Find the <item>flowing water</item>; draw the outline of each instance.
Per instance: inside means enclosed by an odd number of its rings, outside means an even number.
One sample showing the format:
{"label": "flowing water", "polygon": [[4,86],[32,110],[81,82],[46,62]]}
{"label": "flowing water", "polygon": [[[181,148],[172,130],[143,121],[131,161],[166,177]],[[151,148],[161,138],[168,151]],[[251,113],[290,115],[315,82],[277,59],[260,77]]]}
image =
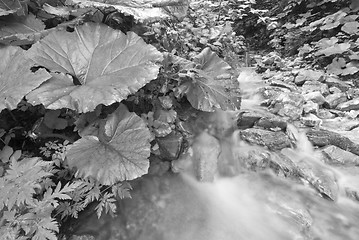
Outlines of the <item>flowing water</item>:
{"label": "flowing water", "polygon": [[[93,218],[89,220],[78,230],[78,234],[84,234],[91,229],[97,239],[140,240],[298,240],[355,240],[359,239],[359,203],[346,197],[344,189],[348,187],[359,189],[359,177],[355,169],[345,170],[324,165],[305,136],[293,127],[296,140],[296,147],[284,151],[293,162],[301,163],[304,161],[308,165],[332,175],[335,180],[334,184],[338,191],[334,201],[324,198],[307,182],[299,178],[287,178],[274,174],[272,170],[250,171],[246,169],[238,156],[249,152],[263,149],[257,146],[251,146],[241,141],[238,137],[238,130],[220,139],[221,153],[218,159],[218,163],[227,170],[231,169],[230,174],[217,173],[213,182],[200,182],[191,174],[185,173],[179,174],[167,173],[160,177],[156,176],[148,176],[134,184],[133,198],[124,200],[119,203],[119,213],[117,219],[107,218],[101,223]],[[262,111],[255,96],[250,94],[251,90],[247,88],[248,94],[242,106]],[[201,141],[197,142],[197,147],[206,149],[211,148],[205,138],[211,138],[210,134],[206,133],[201,136]],[[214,117],[220,126],[229,122],[227,114],[217,112]],[[243,81],[249,86],[248,79],[254,79],[252,86],[257,89],[255,78],[242,76]]]}

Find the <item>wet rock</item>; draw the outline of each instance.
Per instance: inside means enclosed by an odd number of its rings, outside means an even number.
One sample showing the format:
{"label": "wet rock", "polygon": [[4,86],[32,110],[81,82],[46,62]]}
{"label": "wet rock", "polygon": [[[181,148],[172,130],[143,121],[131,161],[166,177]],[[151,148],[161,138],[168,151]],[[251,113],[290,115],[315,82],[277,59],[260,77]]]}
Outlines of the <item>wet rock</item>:
{"label": "wet rock", "polygon": [[323,154],[325,157],[324,161],[330,164],[339,164],[347,166],[359,166],[359,156],[356,155],[350,152],[344,150],[340,148],[333,145],[330,145],[325,147],[321,150]]}
{"label": "wet rock", "polygon": [[329,198],[334,201],[337,199],[339,190],[337,185],[335,176],[334,172],[330,169],[326,167],[318,160],[308,154],[298,153],[291,149],[282,149],[281,152],[283,154],[293,161],[300,176],[306,180],[319,192],[324,196]]}
{"label": "wet rock", "polygon": [[340,80],[338,77],[334,76],[329,76],[325,81],[328,87],[335,87],[339,88],[343,93],[353,87],[349,84]]}
{"label": "wet rock", "polygon": [[335,117],[335,115],[328,110],[326,109],[319,109],[317,115],[319,118],[324,119],[330,119]]}
{"label": "wet rock", "polygon": [[297,172],[295,164],[289,159],[284,155],[279,152],[273,152],[271,153],[270,164],[270,168],[279,176],[281,176],[293,178],[297,178],[298,176],[298,172]]}
{"label": "wet rock", "polygon": [[240,112],[238,116],[237,125],[239,129],[244,129],[253,127],[256,121],[257,122],[261,117],[262,119],[263,115],[261,112],[255,111],[242,111],[244,112]]}
{"label": "wet rock", "polygon": [[266,129],[271,130],[276,129],[285,130],[287,126],[287,122],[281,118],[277,116],[266,116],[261,118],[254,124],[257,126]]}
{"label": "wet rock", "polygon": [[276,132],[268,131],[269,130],[258,129],[250,128],[252,129],[248,129],[241,131],[240,132],[240,138],[246,141],[251,144],[257,144],[255,145],[265,146],[272,150],[279,150],[290,146],[290,142],[288,137],[285,133],[280,131]]}
{"label": "wet rock", "polygon": [[304,99],[302,95],[298,93],[281,93],[277,98],[272,101],[270,111],[277,114],[281,116],[290,118],[291,120],[295,120],[299,118],[302,114],[303,111]]}
{"label": "wet rock", "polygon": [[204,132],[197,136],[192,146],[193,152],[193,161],[195,174],[198,180],[204,182],[212,182],[217,172],[217,163],[218,157],[221,151],[220,143],[217,139],[206,132]]}
{"label": "wet rock", "polygon": [[317,114],[319,110],[319,104],[312,101],[308,101],[304,104],[303,108],[303,112],[306,114],[313,113],[313,114]]}
{"label": "wet rock", "polygon": [[348,99],[354,99],[359,97],[359,89],[355,88],[350,88],[346,93],[348,97]]}
{"label": "wet rock", "polygon": [[324,97],[321,92],[317,91],[313,91],[313,92],[308,93],[303,96],[306,101],[311,101],[318,104],[319,105],[321,105],[326,101]]}
{"label": "wet rock", "polygon": [[336,93],[328,95],[325,99],[325,103],[326,101],[325,107],[330,108],[335,108],[340,104],[346,102],[348,100],[346,94],[341,92],[340,93]]}
{"label": "wet rock", "polygon": [[348,117],[354,119],[358,117],[359,115],[359,110],[352,110],[348,112]]}
{"label": "wet rock", "polygon": [[310,70],[302,69],[304,70],[299,70],[299,71],[294,81],[298,85],[303,85],[305,82],[310,81],[317,81],[322,82],[325,80],[325,76],[324,72],[315,70]]}
{"label": "wet rock", "polygon": [[301,117],[300,120],[305,126],[312,127],[319,127],[322,122],[322,120],[315,115],[311,113]]}
{"label": "wet rock", "polygon": [[359,155],[359,144],[355,143],[348,138],[343,136],[342,135],[331,131],[310,129],[306,134],[311,143],[316,146],[323,147],[329,145],[333,145],[338,147],[346,151],[348,151],[354,154]]}
{"label": "wet rock", "polygon": [[183,142],[183,135],[177,132],[172,132],[165,137],[160,137],[156,138],[157,143],[158,143],[161,156],[161,158],[163,158],[167,160],[172,160],[177,159],[181,151],[182,144]]}
{"label": "wet rock", "polygon": [[342,111],[359,110],[359,98],[357,98],[340,104],[335,108]]}
{"label": "wet rock", "polygon": [[323,83],[316,81],[308,81],[304,83],[301,89],[303,94],[310,93],[314,91],[316,91],[320,92],[323,96],[327,96],[329,93],[329,89],[327,85]]}
{"label": "wet rock", "polygon": [[322,127],[322,128],[326,130],[341,131],[350,131],[358,127],[359,127],[359,121],[346,118],[347,117],[335,117],[337,118],[323,120]]}
{"label": "wet rock", "polygon": [[330,87],[329,90],[329,92],[333,94],[338,93],[342,93],[342,92],[339,88],[335,87]]}
{"label": "wet rock", "polygon": [[239,163],[242,168],[252,171],[260,171],[269,168],[270,158],[270,153],[264,149],[256,148],[258,149],[251,149],[246,151],[246,150],[242,151],[236,156]]}
{"label": "wet rock", "polygon": [[261,87],[259,90],[260,95],[265,99],[273,99],[277,97],[281,94],[283,93],[290,92],[290,90],[284,88],[269,86],[265,86],[267,87]]}
{"label": "wet rock", "polygon": [[287,83],[277,80],[271,80],[270,82],[270,86],[281,87],[279,88],[284,88],[288,89],[293,92],[293,91],[297,91],[298,89],[298,87],[297,86],[293,84]]}

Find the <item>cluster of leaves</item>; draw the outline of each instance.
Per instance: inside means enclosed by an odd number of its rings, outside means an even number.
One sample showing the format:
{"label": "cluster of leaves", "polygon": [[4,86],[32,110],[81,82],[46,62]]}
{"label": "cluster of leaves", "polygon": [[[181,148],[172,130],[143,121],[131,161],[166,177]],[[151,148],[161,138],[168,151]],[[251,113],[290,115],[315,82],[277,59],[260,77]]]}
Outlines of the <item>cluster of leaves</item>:
{"label": "cluster of leaves", "polygon": [[[104,212],[114,214],[116,210],[116,199],[128,197],[131,187],[128,182],[148,173],[151,157],[158,155],[156,159],[175,160],[183,150],[183,143],[193,130],[188,129],[187,121],[203,111],[210,112],[217,109],[234,110],[239,109],[240,101],[233,69],[215,53],[226,57],[233,47],[240,49],[235,43],[239,39],[232,33],[231,22],[221,11],[228,3],[203,2],[211,7],[212,15],[201,10],[201,17],[196,20],[194,11],[185,19],[188,1],[133,1],[109,3],[93,0],[72,0],[32,1],[4,0],[0,4],[0,52],[3,60],[0,64],[0,117],[14,120],[14,124],[0,121],[2,148],[0,155],[0,194],[1,220],[0,231],[9,233],[8,239],[55,239],[59,230],[58,225],[69,218],[74,218],[91,203],[95,201],[98,218]],[[196,2],[192,6],[199,9],[203,6]]]}
{"label": "cluster of leaves", "polygon": [[355,1],[333,0],[325,0],[321,1],[290,1],[279,16],[279,22],[283,23],[280,27],[276,28],[272,35],[271,43],[273,47],[290,55],[296,54],[315,65],[325,69],[329,73],[345,76],[356,76],[359,71],[359,59],[358,55],[359,47],[359,42],[357,38],[359,32],[358,13],[359,9]]}
{"label": "cluster of leaves", "polygon": [[156,39],[160,40],[159,45],[166,51],[187,58],[192,58],[201,52],[204,48],[208,47],[213,51],[226,60],[229,64],[235,68],[240,67],[238,63],[243,63],[244,57],[247,50],[247,44],[244,38],[241,34],[237,34],[233,29],[238,21],[250,13],[258,13],[250,6],[254,1],[250,0],[234,1],[236,0],[224,1],[202,0],[191,1],[187,16],[180,20],[171,22],[165,21],[161,21],[153,24],[146,34],[150,35],[154,35]]}

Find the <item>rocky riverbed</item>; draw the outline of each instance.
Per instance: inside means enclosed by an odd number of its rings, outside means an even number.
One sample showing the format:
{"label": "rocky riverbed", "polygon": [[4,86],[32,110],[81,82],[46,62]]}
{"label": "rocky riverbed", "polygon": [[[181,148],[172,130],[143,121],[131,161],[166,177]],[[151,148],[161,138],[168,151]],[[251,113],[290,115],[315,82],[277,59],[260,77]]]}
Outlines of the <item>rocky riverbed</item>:
{"label": "rocky riverbed", "polygon": [[[105,216],[98,221],[95,215],[84,218],[71,239],[165,240],[210,239],[236,240],[241,239],[271,239],[275,240],[298,239],[358,239],[359,235],[359,147],[359,92],[354,81],[344,81],[335,76],[326,74],[320,70],[304,69],[295,61],[279,71],[269,69],[260,75],[249,69],[244,69],[238,78],[243,96],[241,111],[228,113],[218,112],[202,117],[207,120],[208,128],[195,139],[189,153],[178,160],[173,161],[171,166],[166,162],[164,169],[171,168],[172,171],[149,175],[133,183],[132,199],[126,199],[119,202],[118,218]],[[262,59],[263,63],[269,65],[277,64],[270,55]],[[201,183],[186,175],[177,174],[183,172],[207,183]]]}

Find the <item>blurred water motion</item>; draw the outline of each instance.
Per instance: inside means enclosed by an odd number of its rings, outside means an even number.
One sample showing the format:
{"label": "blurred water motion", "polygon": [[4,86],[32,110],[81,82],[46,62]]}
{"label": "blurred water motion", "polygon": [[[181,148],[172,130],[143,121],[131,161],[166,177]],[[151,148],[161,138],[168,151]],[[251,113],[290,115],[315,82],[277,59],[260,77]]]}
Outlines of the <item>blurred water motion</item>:
{"label": "blurred water motion", "polygon": [[[227,133],[217,136],[221,150],[218,159],[219,168],[213,182],[198,182],[193,173],[193,169],[179,174],[167,173],[162,176],[147,176],[135,182],[131,199],[125,199],[119,202],[118,217],[114,219],[108,218],[102,226],[95,218],[87,220],[83,227],[79,229],[78,234],[83,234],[90,231],[97,232],[96,239],[105,240],[295,240],[359,240],[359,203],[347,197],[347,189],[359,190],[359,174],[354,169],[331,167],[323,163],[304,134],[291,125],[287,126],[287,133],[293,142],[293,148],[287,148],[278,153],[270,153],[279,159],[285,157],[302,168],[296,177],[280,176],[270,169],[255,171],[245,168],[245,157],[253,153],[263,154],[268,151],[262,147],[249,145],[240,139],[237,130],[230,134],[224,130],[232,129],[235,112],[229,113],[217,111],[210,118],[217,123],[217,131]],[[262,82],[251,72],[244,72],[239,78],[240,83],[247,87],[240,87],[243,92],[243,108],[262,109],[259,105],[260,99],[254,92]],[[193,144],[199,149],[210,149],[218,145],[208,146],[214,139],[209,133],[203,133]],[[313,186],[317,184],[316,173],[327,175],[331,192],[320,191]],[[304,174],[313,180],[309,182],[303,178]],[[192,164],[182,164],[186,168],[191,168]],[[217,154],[215,149],[208,154]],[[209,155],[207,160],[213,158],[214,155]],[[105,231],[112,234],[100,234]]]}

